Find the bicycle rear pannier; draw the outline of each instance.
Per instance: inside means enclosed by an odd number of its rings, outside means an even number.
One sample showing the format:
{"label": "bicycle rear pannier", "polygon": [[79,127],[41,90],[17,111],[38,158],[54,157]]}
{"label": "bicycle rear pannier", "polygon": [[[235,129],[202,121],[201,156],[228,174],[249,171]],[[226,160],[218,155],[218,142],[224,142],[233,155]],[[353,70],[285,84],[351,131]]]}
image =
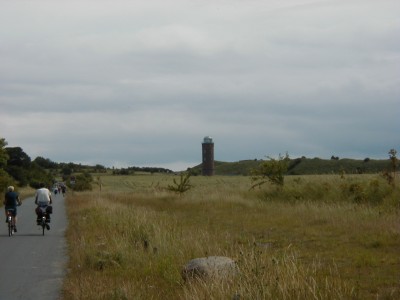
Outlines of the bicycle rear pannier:
{"label": "bicycle rear pannier", "polygon": [[51,207],[50,205],[46,207],[46,213],[51,214],[52,214],[52,205]]}

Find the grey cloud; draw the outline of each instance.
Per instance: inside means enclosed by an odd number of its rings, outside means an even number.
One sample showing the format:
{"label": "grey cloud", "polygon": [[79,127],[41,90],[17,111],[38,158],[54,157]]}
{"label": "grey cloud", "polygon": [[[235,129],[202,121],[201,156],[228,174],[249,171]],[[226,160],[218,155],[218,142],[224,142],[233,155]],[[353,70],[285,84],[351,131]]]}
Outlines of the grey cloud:
{"label": "grey cloud", "polygon": [[[8,1],[0,13],[1,24],[0,29],[0,129],[9,144],[20,146],[33,155],[45,156],[55,160],[103,163],[107,165],[151,164],[155,163],[187,165],[199,163],[201,138],[206,135],[213,135],[216,143],[216,159],[227,161],[276,155],[288,151],[290,155],[323,156],[385,156],[388,148],[398,147],[396,108],[400,94],[398,70],[400,66],[397,13],[399,6],[397,1],[322,1],[249,1],[205,1],[199,2],[173,1],[167,5],[163,2],[112,2],[104,1],[58,2],[38,1],[27,6]],[[66,141],[71,147],[63,147]]]}

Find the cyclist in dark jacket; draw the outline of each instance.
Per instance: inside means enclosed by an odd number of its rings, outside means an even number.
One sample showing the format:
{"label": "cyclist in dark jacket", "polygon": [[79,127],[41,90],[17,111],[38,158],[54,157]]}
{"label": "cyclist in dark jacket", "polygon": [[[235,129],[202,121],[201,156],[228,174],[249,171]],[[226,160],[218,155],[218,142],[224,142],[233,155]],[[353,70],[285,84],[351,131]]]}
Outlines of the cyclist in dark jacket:
{"label": "cyclist in dark jacket", "polygon": [[7,194],[6,192],[4,202],[6,217],[7,215],[7,210],[12,210],[12,224],[14,228],[14,231],[17,232],[16,224],[17,222],[17,206],[21,205],[21,201],[19,198],[19,194],[14,191],[14,187],[10,185],[7,189]]}

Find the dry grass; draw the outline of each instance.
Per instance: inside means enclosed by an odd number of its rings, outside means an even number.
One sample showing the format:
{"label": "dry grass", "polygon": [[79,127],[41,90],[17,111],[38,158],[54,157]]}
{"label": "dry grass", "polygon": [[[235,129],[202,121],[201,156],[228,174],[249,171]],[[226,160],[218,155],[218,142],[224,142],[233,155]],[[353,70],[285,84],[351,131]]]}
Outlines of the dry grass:
{"label": "dry grass", "polygon": [[24,187],[20,187],[16,188],[16,190],[19,194],[21,199],[25,199],[25,198],[34,196],[36,191],[36,190],[28,186]]}
{"label": "dry grass", "polygon": [[[67,234],[70,255],[69,272],[64,285],[64,299],[234,299],[340,299],[400,299],[400,234],[399,207],[395,199],[400,194],[397,190],[389,192],[383,182],[379,181],[379,194],[384,197],[377,203],[358,203],[351,192],[347,195],[349,185],[358,184],[365,193],[370,192],[367,188],[375,177],[349,178],[344,180],[334,176],[304,177],[289,177],[285,189],[279,192],[268,186],[259,191],[249,191],[250,182],[248,177],[192,177],[192,183],[196,186],[181,198],[162,189],[172,182],[171,176],[145,175],[124,177],[105,176],[101,178],[103,188],[90,193],[75,193],[67,197],[70,226]],[[181,267],[191,259],[209,255],[228,256],[236,260],[240,270],[240,275],[231,280],[184,283],[180,275]]]}

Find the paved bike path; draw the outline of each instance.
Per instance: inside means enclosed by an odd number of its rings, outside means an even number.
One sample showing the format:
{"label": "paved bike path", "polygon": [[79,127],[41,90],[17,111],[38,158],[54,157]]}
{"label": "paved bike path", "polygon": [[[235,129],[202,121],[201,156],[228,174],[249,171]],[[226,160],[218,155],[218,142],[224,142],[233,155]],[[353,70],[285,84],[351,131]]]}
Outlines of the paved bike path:
{"label": "paved bike path", "polygon": [[60,299],[60,295],[63,279],[65,274],[67,259],[67,249],[65,235],[65,231],[67,227],[67,219],[63,196],[59,194],[52,196],[53,200],[53,212],[50,225],[51,229],[45,231],[44,237],[42,234],[42,228],[36,225],[35,205],[32,197],[24,200],[22,206],[18,207],[18,222],[17,226],[18,232],[9,238],[5,220],[4,207],[1,208],[0,221],[0,299],[11,300],[29,300],[33,299],[50,300]]}

